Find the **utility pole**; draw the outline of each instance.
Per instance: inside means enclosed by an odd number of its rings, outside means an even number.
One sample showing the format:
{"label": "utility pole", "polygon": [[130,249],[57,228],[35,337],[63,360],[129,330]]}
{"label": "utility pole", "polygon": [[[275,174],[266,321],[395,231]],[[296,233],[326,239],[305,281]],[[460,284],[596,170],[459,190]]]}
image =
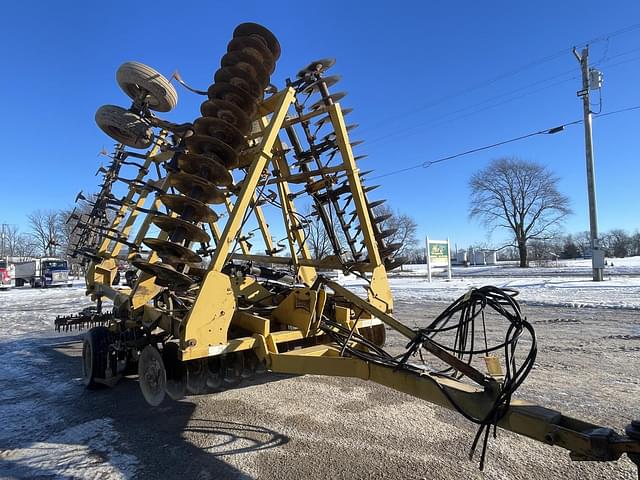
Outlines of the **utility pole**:
{"label": "utility pole", "polygon": [[[602,80],[600,73],[595,70],[590,70],[588,62],[589,47],[587,45],[580,54],[574,47],[573,52],[581,65],[582,79],[582,89],[577,92],[577,96],[582,98],[584,115],[586,164],[588,193],[590,228],[590,238],[592,257],[593,281],[603,281],[604,257],[604,253],[600,248],[598,233],[597,213],[595,183],[592,129],[592,113],[590,107],[590,97],[589,93],[591,88],[600,88]],[[593,77],[590,76],[594,73]]]}
{"label": "utility pole", "polygon": [[0,258],[3,258],[5,255],[5,229],[8,225],[3,223],[1,226],[0,239]]}

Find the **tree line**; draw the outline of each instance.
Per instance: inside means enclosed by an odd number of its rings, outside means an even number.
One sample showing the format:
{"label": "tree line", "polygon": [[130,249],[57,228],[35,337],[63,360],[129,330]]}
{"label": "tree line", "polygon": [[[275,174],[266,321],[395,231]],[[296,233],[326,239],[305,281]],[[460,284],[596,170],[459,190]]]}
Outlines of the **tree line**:
{"label": "tree line", "polygon": [[[529,260],[587,257],[591,256],[592,242],[588,231],[575,234],[562,234],[562,226],[567,217],[572,214],[569,198],[559,191],[559,178],[547,167],[535,162],[514,157],[502,157],[491,161],[487,167],[473,174],[468,183],[470,194],[469,217],[480,221],[491,233],[498,228],[509,232],[512,241],[497,248],[484,248],[490,250],[498,250],[502,257],[518,259],[521,267],[527,267]],[[640,234],[637,230],[631,233],[622,229],[614,229],[599,236],[597,243],[607,257],[622,257],[640,255]]]}
{"label": "tree line", "polygon": [[67,221],[72,211],[65,209],[55,210],[51,209],[47,210],[39,209],[27,215],[27,231],[22,231],[17,225],[4,225],[2,233],[2,240],[0,244],[0,257],[17,257],[56,256],[65,255],[70,240],[72,236],[73,223]]}

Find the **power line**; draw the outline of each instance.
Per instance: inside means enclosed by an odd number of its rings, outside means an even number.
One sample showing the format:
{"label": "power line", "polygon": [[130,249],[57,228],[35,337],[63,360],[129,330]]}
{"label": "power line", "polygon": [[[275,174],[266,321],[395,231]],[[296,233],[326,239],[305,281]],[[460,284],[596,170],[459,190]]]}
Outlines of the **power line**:
{"label": "power line", "polygon": [[[415,124],[409,128],[398,130],[376,138],[366,143],[370,145],[413,136],[420,133],[421,129],[425,127],[431,127],[472,116],[487,110],[513,102],[534,94],[581,77],[577,74],[572,76],[533,90],[527,91],[530,87],[545,83],[554,79],[562,77],[573,72],[574,68],[556,75],[542,79],[532,83],[505,93],[499,94],[482,101],[453,111],[438,118]],[[607,63],[607,70],[621,65],[640,60],[640,57],[634,57],[611,64],[608,63],[616,58],[640,51],[640,47],[614,55],[594,65],[600,66]],[[514,94],[525,89],[522,94],[514,96],[505,100],[485,106],[483,105],[493,100]],[[463,113],[452,118],[444,118],[461,113]]]}
{"label": "power line", "polygon": [[626,112],[640,109],[640,105],[636,106],[634,106],[621,109],[609,112],[597,114],[596,116],[594,113],[594,117],[598,118]]}
{"label": "power line", "polygon": [[[363,132],[374,130],[386,124],[391,121],[411,115],[438,105],[447,100],[461,96],[515,75],[536,66],[552,60],[572,51],[572,48],[563,48],[555,53],[542,57],[509,71],[505,72],[487,80],[476,83],[470,87],[444,96],[411,110],[409,110],[392,117],[388,117],[366,129]],[[640,23],[637,23],[574,45],[577,47],[588,45],[604,41],[608,42],[611,38],[636,30],[640,29]]]}
{"label": "power line", "polygon": [[[523,135],[513,138],[488,145],[476,148],[434,160],[426,161],[407,167],[368,178],[371,180],[383,178],[394,175],[421,168],[429,168],[430,166],[457,158],[518,141],[538,135],[551,134],[559,133],[567,127],[582,123],[585,121],[581,119],[559,125],[555,127],[541,130]],[[640,105],[638,105],[596,115],[593,116],[597,118],[609,116],[634,110],[640,110]]]}
{"label": "power line", "polygon": [[579,78],[577,75],[553,83],[521,94],[493,104],[474,109],[475,107],[479,107],[493,100],[516,93],[521,90],[525,90],[533,86],[567,74],[568,72],[561,74],[542,80],[504,94],[497,95],[486,100],[454,111],[442,117],[464,112],[471,109],[469,112],[451,118],[445,119],[441,118],[415,124],[411,128],[396,131],[374,139],[366,144],[371,145],[393,139],[403,138],[420,133],[421,129],[428,126],[430,127],[472,116],[492,108],[507,104],[525,97],[567,82]]}

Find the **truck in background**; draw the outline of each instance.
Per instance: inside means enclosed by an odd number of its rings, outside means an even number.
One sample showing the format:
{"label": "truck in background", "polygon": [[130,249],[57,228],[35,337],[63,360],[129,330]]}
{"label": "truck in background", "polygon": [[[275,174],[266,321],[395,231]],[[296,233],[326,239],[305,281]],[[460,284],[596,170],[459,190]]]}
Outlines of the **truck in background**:
{"label": "truck in background", "polygon": [[0,290],[5,290],[14,286],[14,271],[15,267],[11,264],[10,264],[6,258],[0,258]]}
{"label": "truck in background", "polygon": [[15,286],[18,287],[28,284],[35,288],[57,286],[72,286],[69,276],[69,267],[67,261],[62,259],[49,257],[45,257],[15,264]]}

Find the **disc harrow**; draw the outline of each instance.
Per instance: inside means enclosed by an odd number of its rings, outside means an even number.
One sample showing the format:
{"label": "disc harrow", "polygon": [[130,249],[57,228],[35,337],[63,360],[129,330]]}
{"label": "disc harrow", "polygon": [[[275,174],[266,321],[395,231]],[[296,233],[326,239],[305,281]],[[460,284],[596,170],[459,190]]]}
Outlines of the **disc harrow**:
{"label": "disc harrow", "polygon": [[[335,375],[367,379],[457,411],[479,426],[474,448],[483,436],[482,466],[490,428],[498,426],[547,443],[557,443],[582,459],[613,460],[626,453],[634,460],[640,451],[635,422],[624,435],[512,398],[533,365],[537,352],[533,328],[522,314],[512,292],[486,287],[475,289],[452,304],[426,330],[408,328],[393,316],[393,300],[386,273],[404,263],[397,226],[383,199],[369,198],[381,185],[369,185],[356,163],[367,156],[353,153],[363,142],[349,138],[359,125],[344,122],[350,110],[341,107],[346,91],[331,92],[342,77],[327,73],[336,62],[329,58],[311,62],[279,89],[270,82],[282,50],[276,36],[262,25],[247,23],[237,26],[208,88],[191,88],[177,72],[169,80],[148,66],[128,61],[117,70],[116,80],[131,102],[129,108],[107,105],[97,109],[97,125],[117,143],[109,164],[97,169],[103,180],[97,195],[78,194],[78,208],[71,216],[75,235],[70,254],[85,258],[87,291],[97,303],[96,308],[54,320],[57,331],[89,327],[83,350],[83,380],[89,389],[98,384],[114,386],[121,377],[137,371],[142,394],[151,407],[186,396],[220,392],[266,372]],[[202,98],[199,118],[178,125],[156,116],[175,108],[178,98],[171,79]],[[365,299],[328,277],[329,269],[358,277],[367,285]],[[400,358],[384,350],[386,328],[396,330],[407,339],[407,351]],[[503,342],[486,346],[485,322],[495,321],[495,331],[505,333]],[[471,359],[482,353],[494,367],[486,373]],[[127,286],[118,285],[118,265],[128,261]],[[101,311],[104,297],[113,301],[113,311]],[[515,356],[518,337],[529,337],[525,344]],[[480,314],[483,326],[473,324]]]}

